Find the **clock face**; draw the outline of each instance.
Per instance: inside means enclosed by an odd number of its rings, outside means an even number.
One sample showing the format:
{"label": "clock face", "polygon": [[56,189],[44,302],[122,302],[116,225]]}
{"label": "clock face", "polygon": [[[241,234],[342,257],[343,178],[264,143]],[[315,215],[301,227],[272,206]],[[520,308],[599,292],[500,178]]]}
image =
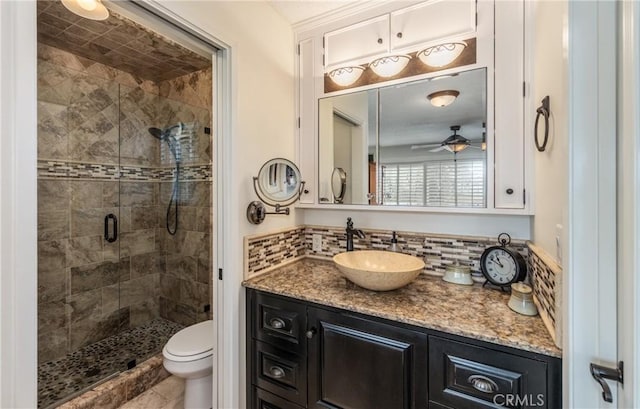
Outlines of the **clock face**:
{"label": "clock face", "polygon": [[510,284],[519,273],[517,263],[513,256],[503,248],[492,248],[486,253],[482,263],[483,271],[489,280],[495,284],[502,285]]}

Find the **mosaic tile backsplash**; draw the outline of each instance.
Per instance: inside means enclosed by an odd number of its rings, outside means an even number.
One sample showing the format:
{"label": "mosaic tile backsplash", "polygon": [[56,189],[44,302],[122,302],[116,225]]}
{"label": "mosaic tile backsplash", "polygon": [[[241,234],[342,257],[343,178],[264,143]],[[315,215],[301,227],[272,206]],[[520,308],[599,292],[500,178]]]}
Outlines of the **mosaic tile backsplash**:
{"label": "mosaic tile backsplash", "polygon": [[[305,256],[328,259],[345,250],[346,246],[344,227],[311,226],[298,226],[288,230],[247,237],[245,241],[245,271],[246,277],[269,271],[282,264],[293,261]],[[497,244],[497,238],[440,235],[406,232],[397,232],[398,246],[402,252],[421,258],[425,261],[425,274],[436,275],[443,275],[447,265],[458,263],[469,266],[476,271],[480,270],[479,261],[482,253],[486,248]],[[511,245],[528,261],[528,279],[531,283],[540,314],[556,345],[561,348],[560,302],[561,268],[546,256],[540,256],[541,250],[531,243],[520,240],[512,240]],[[366,235],[364,239],[354,238],[354,249],[374,249],[387,250],[391,244],[392,231],[363,229]],[[322,235],[322,250],[317,252],[312,250],[313,235]]]}
{"label": "mosaic tile backsplash", "polygon": [[562,325],[561,321],[562,315],[562,295],[561,291],[562,285],[562,267],[557,264],[544,250],[528,242],[530,253],[528,260],[528,269],[532,284],[534,295],[534,301],[538,307],[539,313],[557,346],[562,349]]}
{"label": "mosaic tile backsplash", "polygon": [[[267,270],[273,266],[304,255],[329,259],[339,253],[345,251],[346,242],[344,227],[302,226],[285,231],[271,234],[247,237],[245,245],[245,270],[248,276]],[[398,245],[402,252],[425,259],[425,273],[443,275],[447,265],[458,263],[471,266],[472,270],[479,270],[479,259],[485,248],[497,244],[497,238],[433,235],[421,233],[397,232]],[[354,249],[377,249],[384,250],[389,248],[392,236],[392,231],[372,230],[363,229],[366,235],[364,239],[354,238]],[[524,240],[512,240],[511,246],[516,248],[526,259],[529,254]],[[320,234],[322,238],[322,251],[318,252],[312,250],[313,234]]]}

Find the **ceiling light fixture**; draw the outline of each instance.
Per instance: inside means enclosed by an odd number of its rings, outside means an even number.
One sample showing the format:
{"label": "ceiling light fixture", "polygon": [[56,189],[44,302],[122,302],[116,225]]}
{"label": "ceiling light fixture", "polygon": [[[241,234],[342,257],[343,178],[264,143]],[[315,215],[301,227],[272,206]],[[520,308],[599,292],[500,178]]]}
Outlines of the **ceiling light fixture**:
{"label": "ceiling light fixture", "polygon": [[459,91],[453,90],[442,90],[444,91],[439,91],[429,94],[427,97],[433,106],[438,107],[444,107],[449,105],[454,102],[459,95]]}
{"label": "ceiling light fixture", "polygon": [[360,66],[350,66],[348,67],[343,67],[337,68],[333,70],[328,73],[329,78],[336,84],[340,86],[347,86],[351,85],[357,81],[361,76],[364,71],[364,68]]}
{"label": "ceiling light fixture", "polygon": [[418,58],[425,64],[431,67],[435,67],[437,68],[446,66],[450,64],[458,58],[467,46],[466,42],[453,42],[449,43],[439,44],[427,48],[417,53]]}
{"label": "ceiling light fixture", "polygon": [[109,10],[104,6],[100,0],[62,0],[62,4],[70,11],[82,17],[93,20],[106,20],[109,16]]}
{"label": "ceiling light fixture", "polygon": [[484,131],[482,135],[481,149],[482,151],[486,151],[487,146],[486,139],[486,134]]}
{"label": "ceiling light fixture", "polygon": [[373,72],[379,76],[385,78],[392,77],[400,73],[407,65],[410,61],[411,57],[407,55],[394,55],[390,56],[386,56],[378,58],[372,61],[369,65]]}

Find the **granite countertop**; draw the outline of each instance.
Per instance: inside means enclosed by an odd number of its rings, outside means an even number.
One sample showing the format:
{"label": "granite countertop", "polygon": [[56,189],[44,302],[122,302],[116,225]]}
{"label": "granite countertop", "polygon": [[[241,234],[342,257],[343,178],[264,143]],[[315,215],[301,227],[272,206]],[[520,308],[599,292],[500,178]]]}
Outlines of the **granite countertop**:
{"label": "granite countertop", "polygon": [[397,290],[386,292],[369,291],[347,281],[340,273],[331,261],[306,258],[244,281],[243,285],[249,288],[396,321],[439,331],[560,358],[563,353],[555,346],[540,316],[530,317],[515,313],[507,305],[509,294],[484,288],[479,284],[464,286],[444,282],[441,278],[422,274],[413,282],[407,286]]}

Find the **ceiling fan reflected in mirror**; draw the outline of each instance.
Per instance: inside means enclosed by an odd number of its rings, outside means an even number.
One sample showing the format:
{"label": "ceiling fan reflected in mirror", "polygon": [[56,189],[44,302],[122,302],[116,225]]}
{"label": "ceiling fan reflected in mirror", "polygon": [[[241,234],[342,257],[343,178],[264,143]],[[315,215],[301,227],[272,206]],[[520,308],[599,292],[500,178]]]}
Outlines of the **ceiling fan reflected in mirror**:
{"label": "ceiling fan reflected in mirror", "polygon": [[473,142],[461,135],[457,134],[461,127],[460,125],[454,125],[449,128],[454,133],[439,144],[434,144],[412,145],[411,150],[432,148],[429,152],[439,152],[445,150],[453,153],[457,153],[469,147],[479,149],[483,148],[480,146],[473,146]]}

